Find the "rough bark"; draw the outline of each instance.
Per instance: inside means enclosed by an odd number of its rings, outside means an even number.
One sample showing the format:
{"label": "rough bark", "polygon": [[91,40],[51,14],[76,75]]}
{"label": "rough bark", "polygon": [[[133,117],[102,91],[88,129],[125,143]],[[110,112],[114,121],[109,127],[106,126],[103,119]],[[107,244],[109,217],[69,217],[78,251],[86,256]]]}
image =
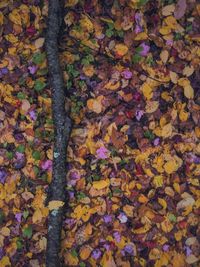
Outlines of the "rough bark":
{"label": "rough bark", "polygon": [[[65,202],[66,198],[65,186],[66,180],[66,151],[71,129],[71,120],[65,109],[65,98],[63,77],[59,62],[58,41],[59,31],[62,21],[62,2],[58,0],[49,0],[49,6],[46,38],[45,42],[47,57],[50,82],[52,90],[52,113],[54,125],[54,136],[53,163],[53,168],[52,181],[49,189],[48,201],[57,200]],[[46,267],[57,267],[61,266],[59,257],[62,225],[64,209],[65,207],[49,212],[48,223],[47,243],[46,260]]]}

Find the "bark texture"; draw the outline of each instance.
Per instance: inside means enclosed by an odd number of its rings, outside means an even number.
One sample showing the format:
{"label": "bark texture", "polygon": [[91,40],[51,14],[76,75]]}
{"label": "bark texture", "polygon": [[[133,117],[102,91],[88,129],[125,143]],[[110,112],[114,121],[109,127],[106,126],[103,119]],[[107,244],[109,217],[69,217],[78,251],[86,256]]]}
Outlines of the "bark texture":
{"label": "bark texture", "polygon": [[[49,0],[49,6],[46,38],[45,43],[47,56],[49,75],[50,83],[52,90],[52,110],[54,126],[54,134],[53,167],[53,175],[48,197],[48,201],[57,200],[65,202],[66,198],[65,186],[66,184],[66,156],[67,146],[71,130],[71,120],[65,109],[65,98],[63,77],[59,61],[58,42],[59,32],[62,21],[62,1],[56,0]],[[46,261],[46,267],[57,267],[61,266],[59,257],[62,226],[64,207],[54,210],[49,213],[48,224],[47,242]]]}

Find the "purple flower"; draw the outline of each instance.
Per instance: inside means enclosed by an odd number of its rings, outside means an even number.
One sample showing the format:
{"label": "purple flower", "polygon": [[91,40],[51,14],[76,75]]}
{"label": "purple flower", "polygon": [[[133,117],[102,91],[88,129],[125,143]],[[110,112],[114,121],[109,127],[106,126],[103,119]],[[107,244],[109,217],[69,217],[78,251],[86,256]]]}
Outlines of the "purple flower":
{"label": "purple flower", "polygon": [[137,110],[136,112],[136,116],[135,114],[137,120],[138,120],[139,122],[142,117],[144,113],[145,112],[141,110]]}
{"label": "purple flower", "polygon": [[160,140],[161,139],[157,138],[153,141],[154,146],[157,146],[159,144]]}
{"label": "purple flower", "polygon": [[135,32],[137,34],[143,31],[142,24],[142,15],[140,13],[136,13],[135,16],[136,25]]}
{"label": "purple flower", "polygon": [[108,154],[109,151],[104,147],[99,147],[101,148],[97,149],[96,154],[98,159],[104,159],[108,158],[107,152]]}
{"label": "purple flower", "polygon": [[30,117],[34,122],[37,118],[36,112],[33,110],[32,109],[29,113]]}
{"label": "purple flower", "polygon": [[103,218],[105,223],[109,223],[112,222],[112,216],[110,215],[105,215],[104,218]]}
{"label": "purple flower", "polygon": [[121,236],[119,232],[114,232],[113,235],[117,243],[119,243],[121,240]]}
{"label": "purple flower", "polygon": [[121,223],[126,223],[128,219],[127,220],[127,216],[123,213],[119,213],[121,214],[117,217],[119,219]]}
{"label": "purple flower", "polygon": [[133,252],[133,246],[129,244],[128,244],[124,247],[124,251],[125,251],[129,254],[133,254],[134,250]]}
{"label": "purple flower", "polygon": [[167,252],[168,250],[169,252],[169,245],[165,244],[164,246],[163,244],[163,251]]}
{"label": "purple flower", "polygon": [[52,169],[52,161],[50,160],[45,160],[47,161],[43,161],[41,165],[42,170],[44,170],[44,171]]}
{"label": "purple flower", "polygon": [[20,223],[21,222],[22,214],[23,213],[19,213],[15,214],[15,216],[16,220]]}
{"label": "purple flower", "polygon": [[37,70],[37,66],[33,65],[34,66],[29,66],[28,69],[31,74],[35,74]]}
{"label": "purple flower", "polygon": [[187,257],[191,255],[192,251],[190,248],[190,247],[187,246],[183,248],[187,249],[186,250],[186,255]]}
{"label": "purple flower", "polygon": [[6,173],[5,169],[1,168],[0,171],[0,183],[4,184],[7,176],[7,171]]}
{"label": "purple flower", "polygon": [[102,253],[101,252],[99,249],[95,249],[92,253],[92,257],[96,260],[100,258]]}
{"label": "purple flower", "polygon": [[132,72],[128,70],[125,70],[121,73],[123,78],[127,79],[127,80],[132,78]]}
{"label": "purple flower", "polygon": [[106,250],[107,251],[111,250],[110,249],[110,245],[108,244],[104,244],[103,246]]}
{"label": "purple flower", "polygon": [[5,75],[9,72],[7,68],[5,67],[1,69],[2,74]]}
{"label": "purple flower", "polygon": [[24,160],[24,156],[25,157],[23,153],[17,152],[15,154],[17,160]]}
{"label": "purple flower", "polygon": [[148,53],[150,49],[150,46],[147,45],[143,42],[140,46],[142,49],[143,50],[138,53],[142,56],[146,56]]}
{"label": "purple flower", "polygon": [[167,40],[166,43],[166,45],[171,46],[173,45],[173,40]]}

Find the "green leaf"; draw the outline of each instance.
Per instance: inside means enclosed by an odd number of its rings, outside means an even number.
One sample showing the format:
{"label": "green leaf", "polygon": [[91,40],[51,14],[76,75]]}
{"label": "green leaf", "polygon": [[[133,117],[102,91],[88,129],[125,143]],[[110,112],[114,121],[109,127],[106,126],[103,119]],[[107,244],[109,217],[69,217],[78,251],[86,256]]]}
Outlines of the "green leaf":
{"label": "green leaf", "polygon": [[38,80],[35,81],[34,88],[36,91],[40,91],[44,89],[46,85],[47,84],[42,81],[38,79]]}
{"label": "green leaf", "polygon": [[146,3],[150,0],[139,0],[138,5],[138,7],[140,7],[146,4],[148,4]]}
{"label": "green leaf", "polygon": [[18,92],[17,97],[18,99],[22,100],[26,98],[26,95],[22,92]]}
{"label": "green leaf", "polygon": [[16,151],[20,153],[24,153],[25,151],[25,146],[23,145],[19,145],[16,149]]}
{"label": "green leaf", "polygon": [[76,258],[77,256],[78,258],[78,255],[75,249],[72,249],[71,254],[72,256]]}
{"label": "green leaf", "polygon": [[135,64],[139,63],[142,59],[142,56],[138,55],[140,54],[135,54],[132,58],[132,62]]}
{"label": "green leaf", "polygon": [[67,89],[69,90],[72,86],[72,81],[70,80],[68,80],[66,84]]}
{"label": "green leaf", "polygon": [[177,220],[175,215],[171,213],[168,215],[169,220],[172,222],[176,222]]}
{"label": "green leaf", "polygon": [[108,38],[112,37],[114,33],[111,29],[107,29],[105,33]]}
{"label": "green leaf", "polygon": [[38,52],[34,54],[33,57],[32,62],[35,64],[39,65],[43,63],[45,59],[45,53],[42,53]]}
{"label": "green leaf", "polygon": [[86,196],[84,192],[79,192],[77,195],[78,200],[85,198]]}
{"label": "green leaf", "polygon": [[82,267],[86,267],[86,264],[84,262],[80,262],[79,266]]}
{"label": "green leaf", "polygon": [[39,172],[39,168],[37,166],[33,166],[33,170],[35,175],[37,176]]}
{"label": "green leaf", "polygon": [[24,210],[23,212],[23,216],[25,220],[29,215],[29,211],[28,210]]}
{"label": "green leaf", "polygon": [[2,210],[0,210],[0,224],[2,224],[4,222],[5,216]]}
{"label": "green leaf", "polygon": [[23,236],[26,238],[31,238],[32,234],[32,227],[30,224],[27,228],[23,229]]}
{"label": "green leaf", "polygon": [[139,47],[135,48],[135,50],[138,54],[139,53],[143,51],[143,47],[137,46]]}
{"label": "green leaf", "polygon": [[13,152],[8,152],[7,150],[6,155],[9,160],[13,159],[13,155],[14,157]]}
{"label": "green leaf", "polygon": [[21,250],[23,247],[22,239],[20,238],[18,238],[16,242],[17,248],[19,250]]}
{"label": "green leaf", "polygon": [[41,155],[39,151],[34,151],[32,154],[33,158],[36,160],[40,160],[41,159]]}

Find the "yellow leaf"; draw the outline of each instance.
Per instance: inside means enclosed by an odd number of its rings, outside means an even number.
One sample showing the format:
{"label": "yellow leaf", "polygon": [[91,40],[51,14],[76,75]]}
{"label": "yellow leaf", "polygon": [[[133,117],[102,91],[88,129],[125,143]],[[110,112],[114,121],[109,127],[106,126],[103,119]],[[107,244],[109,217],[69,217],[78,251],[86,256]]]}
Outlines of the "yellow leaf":
{"label": "yellow leaf", "polygon": [[83,15],[82,15],[80,20],[80,24],[83,29],[84,30],[89,31],[87,32],[92,33],[94,29],[93,23],[91,21],[88,17],[89,16]]}
{"label": "yellow leaf", "polygon": [[172,134],[172,127],[171,123],[166,124],[165,126],[163,126],[161,134],[162,134],[162,137],[167,138],[171,136]]}
{"label": "yellow leaf", "polygon": [[185,97],[189,99],[193,99],[194,97],[194,91],[192,87],[190,86],[192,85],[188,85],[184,87],[184,93]]}
{"label": "yellow leaf", "polygon": [[40,209],[37,209],[34,213],[32,217],[32,219],[33,223],[40,222],[42,221],[42,216],[43,218],[42,213]]}
{"label": "yellow leaf", "polygon": [[173,228],[173,226],[171,222],[170,222],[168,218],[166,218],[162,223],[161,221],[161,226],[162,230],[166,233],[170,232]]}
{"label": "yellow leaf", "polygon": [[177,183],[173,183],[173,188],[174,188],[176,192],[180,194],[180,185]]}
{"label": "yellow leaf", "polygon": [[149,200],[147,197],[142,194],[141,194],[138,199],[138,202],[143,203],[147,203]]}
{"label": "yellow leaf", "polygon": [[147,101],[147,103],[145,109],[146,113],[152,113],[156,111],[157,110],[159,106],[159,102],[157,101]]}
{"label": "yellow leaf", "polygon": [[169,256],[165,253],[164,252],[160,258],[156,260],[155,265],[154,267],[161,267],[168,266],[169,260]]}
{"label": "yellow leaf", "polygon": [[109,186],[110,184],[110,183],[109,179],[105,179],[107,180],[95,181],[93,183],[93,187],[98,190],[100,190]]}
{"label": "yellow leaf", "polygon": [[90,99],[87,101],[87,105],[88,109],[93,111],[94,112],[99,114],[100,113],[101,113],[103,107],[101,103],[102,99],[103,101],[103,96],[99,96],[95,99]]}
{"label": "yellow leaf", "polygon": [[107,84],[106,82],[105,89],[112,90],[116,90],[120,87],[120,83],[118,80],[117,82],[113,80],[110,80]]}
{"label": "yellow leaf", "polygon": [[134,230],[133,231],[134,234],[143,234],[147,232],[151,229],[151,225],[149,224],[148,224],[144,225],[144,226]]}
{"label": "yellow leaf", "polygon": [[126,214],[127,216],[132,217],[133,215],[133,211],[134,207],[130,205],[126,204],[123,208],[123,210]]}
{"label": "yellow leaf", "polygon": [[170,174],[176,171],[177,171],[177,170],[179,167],[176,161],[174,160],[169,160],[171,161],[166,162],[163,167],[164,167],[165,172],[168,174]]}
{"label": "yellow leaf", "polygon": [[64,259],[66,266],[78,266],[79,260],[78,258],[73,255],[69,252],[66,252],[64,255]]}
{"label": "yellow leaf", "polygon": [[164,26],[160,28],[159,31],[162,35],[167,35],[171,33],[171,28],[167,26]]}
{"label": "yellow leaf", "polygon": [[165,65],[168,60],[169,56],[169,52],[166,50],[162,50],[161,55],[160,53],[160,57],[163,63],[164,63]]}
{"label": "yellow leaf", "polygon": [[114,261],[112,254],[112,252],[110,251],[106,251],[103,256],[100,262],[100,265],[103,267],[109,267],[107,266],[112,267],[117,267],[117,266]]}
{"label": "yellow leaf", "polygon": [[175,251],[175,254],[171,262],[173,267],[181,267],[185,266],[185,256],[184,254],[176,253]]}
{"label": "yellow leaf", "polygon": [[93,76],[95,72],[94,67],[93,65],[85,65],[82,70],[83,70],[84,74],[89,77],[92,77]]}
{"label": "yellow leaf", "polygon": [[158,175],[156,176],[155,176],[153,180],[153,184],[154,184],[156,188],[161,187],[162,187],[163,183],[163,176],[162,175]]}
{"label": "yellow leaf", "polygon": [[128,51],[128,47],[126,45],[122,44],[117,44],[114,49],[114,50],[116,54],[116,55],[121,57],[125,55],[125,53],[126,55]]}
{"label": "yellow leaf", "polygon": [[158,203],[164,208],[162,209],[166,209],[167,208],[167,204],[165,200],[161,198],[158,198]]}
{"label": "yellow leaf", "polygon": [[178,80],[179,77],[178,77],[177,73],[176,73],[172,71],[170,71],[170,77],[171,81],[175,84],[177,84]]}
{"label": "yellow leaf", "polygon": [[138,33],[134,39],[134,40],[139,41],[148,39],[148,35],[144,32],[140,32],[142,33]]}
{"label": "yellow leaf", "polygon": [[152,88],[147,84],[149,83],[144,83],[141,88],[143,94],[147,100],[150,100],[153,96]]}
{"label": "yellow leaf", "polygon": [[84,260],[88,259],[91,253],[92,249],[89,245],[86,245],[80,248],[82,249],[80,249],[79,254],[81,259]]}
{"label": "yellow leaf", "polygon": [[169,16],[165,18],[164,21],[170,29],[174,30],[177,29],[178,24],[176,20],[173,16]]}
{"label": "yellow leaf", "polygon": [[15,24],[20,25],[22,25],[21,16],[18,11],[17,9],[13,9],[13,10],[10,14],[9,12],[9,16],[8,16],[11,21]]}
{"label": "yellow leaf", "polygon": [[194,71],[194,67],[192,66],[186,66],[183,70],[183,75],[186,75],[184,76],[188,77],[192,75]]}
{"label": "yellow leaf", "polygon": [[48,204],[48,207],[50,211],[56,209],[58,209],[64,206],[65,203],[62,201],[56,200],[52,200],[54,201],[50,201]]}
{"label": "yellow leaf", "polygon": [[38,49],[42,47],[44,43],[45,39],[46,38],[41,37],[37,39],[36,39],[34,43],[35,47]]}
{"label": "yellow leaf", "polygon": [[66,1],[65,2],[65,7],[71,7],[75,6],[78,2],[80,0],[68,0]]}
{"label": "yellow leaf", "polygon": [[8,256],[4,256],[0,261],[0,266],[2,267],[6,267],[11,266],[11,263]]}
{"label": "yellow leaf", "polygon": [[1,232],[2,235],[5,236],[9,236],[10,234],[10,229],[7,227],[2,227]]}
{"label": "yellow leaf", "polygon": [[179,114],[179,117],[182,122],[188,121],[187,120],[189,116],[189,113],[182,109]]}

